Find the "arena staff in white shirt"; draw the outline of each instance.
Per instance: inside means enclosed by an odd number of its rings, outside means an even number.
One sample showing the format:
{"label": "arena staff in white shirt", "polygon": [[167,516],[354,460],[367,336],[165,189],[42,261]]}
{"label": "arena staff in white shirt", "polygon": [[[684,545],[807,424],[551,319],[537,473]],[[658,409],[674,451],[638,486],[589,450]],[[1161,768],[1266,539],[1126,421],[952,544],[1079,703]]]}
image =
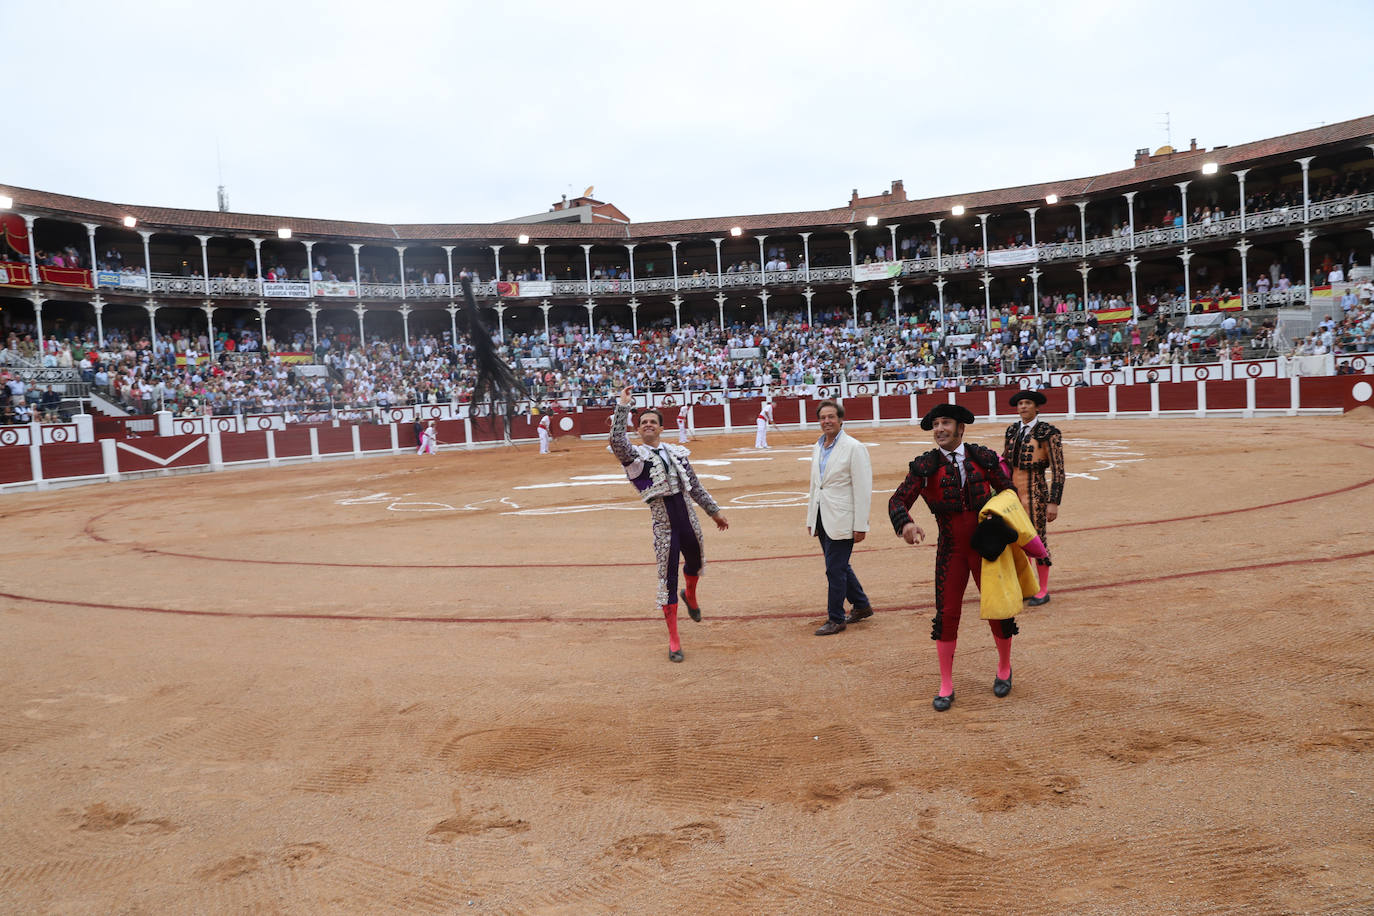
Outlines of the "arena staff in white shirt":
{"label": "arena staff in white shirt", "polygon": [[688,443],[688,431],[692,407],[691,403],[687,403],[680,407],[676,419],[679,445]]}
{"label": "arena staff in white shirt", "polygon": [[756,437],[755,448],[768,449],[767,432],[769,426],[773,424],[773,407],[771,399],[767,399],[760,408],[760,412],[756,421]]}
{"label": "arena staff in white shirt", "polygon": [[544,411],[538,423],[537,428],[539,443],[539,454],[548,454],[551,438],[551,418],[549,413]]}

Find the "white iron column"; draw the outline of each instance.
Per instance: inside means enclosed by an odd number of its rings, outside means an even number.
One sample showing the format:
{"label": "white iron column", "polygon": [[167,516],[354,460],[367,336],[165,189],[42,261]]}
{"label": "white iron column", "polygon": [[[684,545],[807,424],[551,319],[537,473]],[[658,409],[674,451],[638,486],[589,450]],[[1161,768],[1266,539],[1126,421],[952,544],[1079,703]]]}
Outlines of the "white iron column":
{"label": "white iron column", "polygon": [[711,240],[715,243],[718,279],[718,288],[723,286],[723,272],[721,258],[721,244],[724,238],[714,238]]}
{"label": "white iron column", "polygon": [[150,342],[153,355],[156,356],[160,349],[156,330],[155,315],[159,307],[153,298],[149,298],[145,306],[149,318],[150,336]]}
{"label": "white iron column", "polygon": [[[452,347],[456,350],[458,343],[457,339],[456,320],[456,315],[459,308],[452,302],[446,307],[446,311],[450,314],[451,322],[451,335],[450,342]],[[547,329],[547,310],[546,313],[546,331]]]}
{"label": "white iron column", "polygon": [[938,218],[932,220],[935,229],[936,247],[937,273],[942,273],[944,270],[942,251],[941,228],[944,218]]}
{"label": "white iron column", "polygon": [[1186,180],[1175,184],[1180,189],[1181,199],[1181,206],[1183,233],[1183,237],[1182,241],[1186,245],[1188,237],[1189,216],[1187,202],[1187,188],[1191,181]]}
{"label": "white iron column", "polygon": [[413,309],[407,304],[402,304],[399,309],[403,322],[403,348],[409,353],[410,339],[408,321],[408,317]]}
{"label": "white iron column", "polygon": [[[45,299],[39,292],[35,291],[29,294],[29,297],[33,303],[35,314],[35,326],[40,355],[40,367],[41,365],[41,355],[44,351],[45,343],[42,320],[42,307]],[[34,247],[32,241],[32,235],[30,232],[30,250],[32,251]]]}
{"label": "white iron column", "polygon": [[507,307],[501,304],[497,304],[494,308],[498,316],[498,335],[503,344],[505,340],[504,325],[504,312]]}
{"label": "white iron column", "polygon": [[1091,268],[1086,261],[1081,261],[1077,267],[1082,277],[1083,283],[1083,297],[1081,301],[1081,309],[1086,313],[1088,306],[1088,276]]}
{"label": "white iron column", "polygon": [[[766,285],[767,281],[766,272],[766,267],[767,261],[765,256],[764,241],[767,237],[764,235],[756,236],[759,245],[760,259],[760,279],[761,285]],[[766,310],[766,302],[765,304],[765,312]]]}
{"label": "white iron column", "polygon": [[455,246],[441,246],[446,254],[448,293],[451,299],[455,294],[454,286],[455,282],[453,267],[453,251]]}
{"label": "white iron column", "polygon": [[551,338],[549,320],[549,315],[551,308],[548,300],[541,300],[540,309],[543,314],[545,337],[546,344],[551,345]]}
{"label": "white iron column", "polygon": [[34,225],[36,217],[28,215],[22,215],[26,228],[29,246],[30,280],[36,286],[39,282],[39,273],[36,258],[36,243],[34,231]]}
{"label": "white iron column", "polygon": [[1086,233],[1086,213],[1087,201],[1078,201],[1077,205],[1080,211],[1080,257],[1086,257],[1086,244],[1087,240]]}
{"label": "white iron column", "polygon": [[673,286],[675,291],[679,289],[678,268],[678,241],[669,241],[672,254]]}
{"label": "white iron column", "polygon": [[[205,299],[202,306],[206,315],[207,325],[208,357],[211,364],[215,363],[215,331],[213,323],[213,314],[216,309],[211,300]],[[151,314],[155,305],[151,299],[149,300],[150,312],[150,321],[151,319]]]}
{"label": "white iron column", "polygon": [[1135,246],[1134,200],[1138,192],[1134,191],[1129,191],[1124,194],[1128,204],[1128,219],[1129,247],[1133,250]]}
{"label": "white iron column", "polygon": [[675,328],[680,331],[681,329],[681,317],[680,312],[683,301],[681,297],[675,294],[670,301],[674,309],[675,315]]}
{"label": "white iron column", "polygon": [[809,328],[814,326],[812,314],[812,299],[815,293],[810,286],[806,286],[803,293],[806,299],[807,307],[807,324]]}
{"label": "white iron column", "polygon": [[262,238],[250,238],[254,248],[257,282],[259,295],[265,295],[263,274],[262,268],[261,251]]}
{"label": "white iron column", "polygon": [[723,330],[725,326],[724,315],[724,306],[726,299],[723,293],[718,293],[715,298],[718,304],[720,327]]}
{"label": "white iron column", "polygon": [[592,275],[590,263],[590,252],[592,245],[584,243],[580,245],[584,250],[584,257],[585,277],[587,285],[586,290],[590,295],[591,289],[591,281]]}
{"label": "white iron column", "polygon": [[589,297],[585,305],[588,316],[588,326],[589,334],[594,332],[594,316],[595,300]]}
{"label": "white iron column", "polygon": [[1030,243],[1032,248],[1036,248],[1037,244],[1036,233],[1036,217],[1039,207],[1025,208],[1029,218],[1030,228]]}
{"label": "white iron column", "polygon": [[266,356],[270,356],[269,339],[266,324],[266,318],[269,308],[264,301],[259,301],[256,306],[256,310],[259,316],[260,322],[260,330],[261,352]]}
{"label": "white iron column", "polygon": [[889,227],[891,239],[889,252],[890,254],[889,261],[894,261],[898,260],[897,255],[897,236],[898,224],[891,224]]}
{"label": "white iron column", "polygon": [[1240,262],[1242,278],[1242,310],[1248,309],[1248,268],[1247,263],[1248,259],[1247,254],[1251,246],[1246,239],[1242,238],[1239,243],[1235,246],[1240,255]]}
{"label": "white iron column", "polygon": [[91,285],[94,289],[97,285],[96,279],[97,263],[97,252],[95,235],[97,224],[83,224],[87,228],[90,254],[90,261],[89,268],[91,272]]}
{"label": "white iron column", "polygon": [[211,236],[205,235],[196,235],[200,242],[202,253],[202,265],[203,271],[202,276],[204,280],[204,291],[205,295],[209,296],[211,292],[209,279],[208,264],[208,242]]}
{"label": "white iron column", "polygon": [[899,325],[901,319],[899,294],[900,290],[900,282],[894,278],[891,286],[894,298],[894,319]]}
{"label": "white iron column", "polygon": [[547,281],[548,279],[546,264],[546,256],[547,244],[537,244],[536,246],[539,252],[540,262],[540,275],[541,281]]}
{"label": "white iron column", "polygon": [[1240,230],[1243,235],[1246,230],[1246,204],[1245,181],[1249,169],[1240,169],[1234,173],[1238,181],[1239,197],[1239,204]]}
{"label": "white iron column", "polygon": [[857,229],[847,229],[844,230],[849,237],[849,247],[851,274],[852,279],[854,269],[856,266],[856,243],[855,238]]}
{"label": "white iron column", "polygon": [[1037,267],[1033,266],[1029,272],[1032,279],[1033,313],[1036,317],[1039,317],[1040,300],[1038,282],[1039,278],[1043,272]]}
{"label": "white iron column", "polygon": [[311,317],[312,339],[312,350],[317,349],[319,345],[318,336],[317,316],[320,310],[316,303],[312,301],[308,304],[307,309]]}
{"label": "white iron column", "polygon": [[1137,271],[1140,261],[1136,256],[1132,255],[1126,260],[1131,276],[1132,317],[1137,320],[1139,319],[1139,314],[1137,284]]}
{"label": "white iron column", "polygon": [[105,304],[101,296],[97,294],[93,299],[91,303],[95,313],[97,328],[97,338],[98,346],[104,348],[103,325],[103,309]]}
{"label": "white iron column", "polygon": [[307,259],[307,271],[306,276],[309,294],[312,298],[316,293],[313,277],[315,270],[315,263],[313,257],[313,248],[316,242],[312,240],[301,240],[306,249]]}
{"label": "white iron column", "polygon": [[632,334],[637,337],[637,313],[639,305],[640,304],[636,298],[632,297],[629,301],[628,304],[632,314]]}
{"label": "white iron column", "polygon": [[1312,278],[1311,271],[1311,244],[1317,235],[1306,228],[1298,237],[1303,247],[1304,253],[1304,278],[1306,302],[1311,303]]}
{"label": "white iron column", "polygon": [[984,256],[984,266],[986,267],[988,262],[987,255],[989,249],[987,231],[987,222],[990,214],[986,213],[979,213],[978,217],[980,221],[981,234],[982,238],[982,245]]}
{"label": "white iron column", "polygon": [[767,304],[770,294],[765,290],[761,290],[759,297],[762,303],[762,308],[763,326],[765,330],[769,327],[768,320],[768,313]]}
{"label": "white iron column", "polygon": [[503,245],[499,244],[495,244],[488,246],[494,251],[495,278],[498,282],[502,279],[500,262],[499,257],[499,253]]}
{"label": "white iron column", "polygon": [[937,277],[935,284],[937,286],[940,334],[940,338],[942,342],[945,336],[945,304],[943,291],[948,281],[942,277]]}
{"label": "white iron column", "polygon": [[990,293],[991,275],[990,271],[984,269],[981,274],[985,296],[984,334],[990,333],[991,299]]}
{"label": "white iron column", "polygon": [[1191,302],[1192,304],[1191,292],[1190,263],[1193,256],[1193,252],[1189,248],[1185,246],[1179,256],[1183,263],[1184,282],[1185,292],[1185,314],[1191,312]]}
{"label": "white iron column", "polygon": [[142,238],[145,258],[145,272],[148,285],[147,287],[150,292],[153,290],[153,285],[150,254],[150,240],[152,232],[143,230],[139,230],[139,234]]}
{"label": "white iron column", "polygon": [[624,243],[628,253],[630,277],[630,290],[632,294],[635,289],[634,284],[635,280],[634,261],[634,250],[637,246],[637,243]]}
{"label": "white iron column", "polygon": [[354,308],[358,316],[359,326],[359,347],[366,347],[365,337],[364,318],[366,311],[365,307],[361,302]]}
{"label": "white iron column", "polygon": [[360,267],[360,251],[363,246],[359,243],[349,243],[353,250],[355,265],[355,275],[356,290],[358,298],[362,299],[362,285],[363,279]]}
{"label": "white iron column", "polygon": [[1310,218],[1310,204],[1309,183],[1310,163],[1314,157],[1304,157],[1297,160],[1302,170],[1303,206],[1303,219],[1304,223],[1308,222]]}
{"label": "white iron column", "polygon": [[851,296],[852,304],[852,311],[854,327],[857,329],[859,325],[857,303],[860,290],[856,285],[852,284],[848,290]]}
{"label": "white iron column", "polygon": [[805,232],[800,234],[803,241],[803,260],[805,265],[804,272],[804,278],[805,282],[809,283],[809,271],[811,259],[809,253],[809,236],[813,233],[809,232]]}
{"label": "white iron column", "polygon": [[398,254],[400,270],[401,297],[403,301],[405,300],[407,283],[404,260],[404,253],[407,246],[394,246]]}

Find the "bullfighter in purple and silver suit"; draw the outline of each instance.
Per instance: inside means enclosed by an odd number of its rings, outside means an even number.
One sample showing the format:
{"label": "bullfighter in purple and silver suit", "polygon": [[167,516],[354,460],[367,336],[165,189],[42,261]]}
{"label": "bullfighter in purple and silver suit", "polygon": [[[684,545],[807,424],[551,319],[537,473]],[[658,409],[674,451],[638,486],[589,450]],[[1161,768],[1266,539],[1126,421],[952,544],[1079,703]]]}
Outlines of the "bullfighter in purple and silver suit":
{"label": "bullfighter in purple and silver suit", "polygon": [[[643,445],[632,445],[627,434],[627,423],[633,400],[631,389],[626,387],[621,393],[611,424],[610,449],[623,466],[627,477],[650,508],[658,573],[657,602],[663,613],[669,633],[669,660],[680,663],[684,658],[677,630],[678,594],[695,622],[702,618],[696,594],[697,582],[704,562],[703,537],[695,512],[685,499],[689,496],[704,509],[721,531],[728,528],[728,522],[711,496],[700,483],[689,461],[687,448],[660,442],[663,425],[662,413],[651,407],[640,413],[638,429]],[[683,562],[686,588],[676,595],[679,556]]]}

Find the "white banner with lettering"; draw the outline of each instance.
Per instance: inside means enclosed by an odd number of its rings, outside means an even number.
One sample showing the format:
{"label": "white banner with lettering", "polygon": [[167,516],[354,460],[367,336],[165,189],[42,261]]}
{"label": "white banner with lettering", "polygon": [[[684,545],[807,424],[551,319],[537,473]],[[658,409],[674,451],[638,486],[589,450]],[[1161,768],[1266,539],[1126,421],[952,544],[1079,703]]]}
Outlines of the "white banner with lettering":
{"label": "white banner with lettering", "polygon": [[987,251],[986,262],[988,267],[1010,266],[1037,262],[1039,253],[1037,248],[1019,248],[1013,249]]}
{"label": "white banner with lettering", "polygon": [[276,298],[297,298],[306,299],[310,298],[310,284],[306,281],[263,281],[263,292],[265,296]]}
{"label": "white banner with lettering", "polygon": [[148,289],[148,284],[147,276],[113,271],[98,271],[97,276],[97,285],[101,287],[133,289]]}
{"label": "white banner with lettering", "polygon": [[358,294],[356,283],[339,281],[315,281],[316,295],[324,297],[356,298]]}
{"label": "white banner with lettering", "polygon": [[901,262],[877,262],[879,263],[858,264],[853,267],[853,281],[859,282],[888,279],[900,276],[902,268]]}
{"label": "white banner with lettering", "polygon": [[734,360],[755,359],[760,357],[761,351],[759,347],[740,347],[740,348],[730,348],[730,358]]}

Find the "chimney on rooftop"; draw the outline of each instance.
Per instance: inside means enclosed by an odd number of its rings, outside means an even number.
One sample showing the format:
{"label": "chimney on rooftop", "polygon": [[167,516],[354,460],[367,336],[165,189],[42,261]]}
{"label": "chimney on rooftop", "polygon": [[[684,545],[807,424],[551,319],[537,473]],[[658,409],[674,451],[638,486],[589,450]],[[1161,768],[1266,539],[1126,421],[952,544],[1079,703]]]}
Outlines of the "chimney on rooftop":
{"label": "chimney on rooftop", "polygon": [[907,198],[904,189],[903,181],[899,179],[892,182],[891,191],[892,196],[899,202],[905,202]]}
{"label": "chimney on rooftop", "polygon": [[1197,147],[1196,138],[1192,138],[1190,141],[1190,151],[1196,151]]}

